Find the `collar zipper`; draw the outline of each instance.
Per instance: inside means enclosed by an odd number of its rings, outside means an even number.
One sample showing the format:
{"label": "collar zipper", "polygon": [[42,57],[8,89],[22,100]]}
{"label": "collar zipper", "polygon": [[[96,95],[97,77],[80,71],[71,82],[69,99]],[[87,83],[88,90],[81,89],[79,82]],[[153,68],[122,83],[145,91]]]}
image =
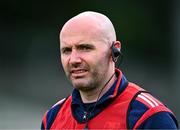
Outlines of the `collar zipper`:
{"label": "collar zipper", "polygon": [[85,125],[84,130],[88,130],[88,116],[87,118],[88,114],[85,110],[83,117],[84,122],[85,120]]}

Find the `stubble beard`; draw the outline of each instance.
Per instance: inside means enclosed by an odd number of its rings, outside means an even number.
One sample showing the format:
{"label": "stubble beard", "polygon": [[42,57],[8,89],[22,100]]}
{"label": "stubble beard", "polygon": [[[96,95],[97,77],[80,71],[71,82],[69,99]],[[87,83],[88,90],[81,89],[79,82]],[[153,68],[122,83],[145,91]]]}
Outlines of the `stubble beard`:
{"label": "stubble beard", "polygon": [[71,82],[73,86],[73,87],[81,91],[85,92],[92,91],[98,88],[99,87],[101,82],[102,82],[103,76],[103,75],[98,73],[98,71],[94,70],[93,72],[89,72],[90,76],[89,74],[88,77],[84,77],[75,79],[70,76],[70,75],[69,73],[68,77]]}

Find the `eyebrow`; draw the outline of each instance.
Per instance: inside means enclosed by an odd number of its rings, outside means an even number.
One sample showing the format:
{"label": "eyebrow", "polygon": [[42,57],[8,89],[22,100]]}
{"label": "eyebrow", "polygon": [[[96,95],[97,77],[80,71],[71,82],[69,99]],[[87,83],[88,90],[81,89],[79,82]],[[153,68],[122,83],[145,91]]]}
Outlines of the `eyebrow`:
{"label": "eyebrow", "polygon": [[[91,44],[86,43],[82,43],[82,44],[75,45],[76,48],[82,47],[86,47],[95,48],[95,46]],[[62,50],[66,48],[72,48],[72,46],[67,46],[69,45],[62,47],[61,50]]]}
{"label": "eyebrow", "polygon": [[86,47],[93,49],[95,48],[95,46],[91,44],[85,43],[77,45],[76,46],[77,48]]}

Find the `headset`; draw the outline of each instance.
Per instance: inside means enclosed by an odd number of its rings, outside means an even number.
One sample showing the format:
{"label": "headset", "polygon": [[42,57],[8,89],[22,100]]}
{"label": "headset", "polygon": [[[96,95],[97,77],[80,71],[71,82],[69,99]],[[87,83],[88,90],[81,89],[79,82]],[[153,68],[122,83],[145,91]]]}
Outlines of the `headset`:
{"label": "headset", "polygon": [[114,62],[117,62],[118,57],[122,55],[121,50],[120,48],[115,47],[115,42],[113,41],[111,49],[112,49],[112,58]]}

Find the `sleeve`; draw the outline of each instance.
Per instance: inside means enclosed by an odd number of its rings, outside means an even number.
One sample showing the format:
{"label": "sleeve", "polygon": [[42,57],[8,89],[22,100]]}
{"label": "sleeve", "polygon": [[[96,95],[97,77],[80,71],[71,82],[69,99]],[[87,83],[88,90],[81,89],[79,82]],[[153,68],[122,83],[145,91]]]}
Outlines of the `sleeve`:
{"label": "sleeve", "polygon": [[172,114],[167,112],[161,112],[157,113],[153,115],[142,123],[137,129],[178,129],[178,125],[176,121],[172,118],[174,118]]}
{"label": "sleeve", "polygon": [[176,129],[178,128],[178,124],[176,119],[174,115],[171,111],[170,109],[169,109],[158,100],[148,93],[142,93],[138,95],[137,96],[131,103],[128,118],[128,128],[133,129]]}

